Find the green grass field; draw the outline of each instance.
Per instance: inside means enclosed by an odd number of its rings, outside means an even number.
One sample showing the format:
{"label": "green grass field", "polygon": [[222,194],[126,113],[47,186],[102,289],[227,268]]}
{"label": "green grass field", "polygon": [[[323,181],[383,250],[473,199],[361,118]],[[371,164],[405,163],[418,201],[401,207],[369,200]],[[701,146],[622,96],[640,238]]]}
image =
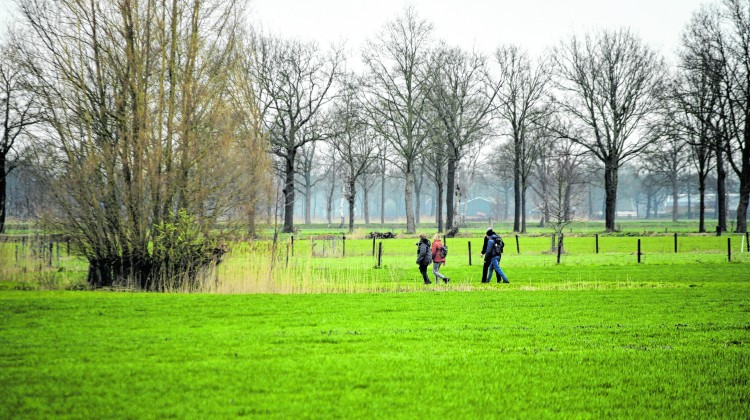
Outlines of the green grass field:
{"label": "green grass field", "polygon": [[0,291],[0,386],[3,398],[0,418],[80,417],[91,418],[196,418],[240,416],[297,417],[597,417],[748,418],[750,373],[750,303],[746,278],[664,288],[526,291],[521,290],[433,293],[247,295]]}
{"label": "green grass field", "polygon": [[[269,242],[236,243],[202,293],[152,293],[85,290],[86,263],[62,250],[46,255],[42,246],[21,249],[17,243],[0,243],[0,418],[104,418],[345,417],[349,418],[608,417],[748,418],[750,414],[750,253],[740,251],[742,236],[731,235],[732,257],[728,262],[727,236],[678,234],[678,254],[671,234],[634,232],[600,236],[598,255],[593,234],[569,236],[559,266],[548,235],[520,235],[518,253],[514,235],[505,234],[506,252],[501,263],[512,284],[480,284],[481,232],[447,240],[450,255],[443,272],[452,278],[449,284],[423,286],[415,263],[415,237],[384,241],[380,268],[369,240],[341,240],[338,233],[297,234],[293,248],[290,236],[282,237],[272,263]],[[637,242],[640,237],[642,256],[638,264]],[[467,252],[472,241],[472,266]]]}

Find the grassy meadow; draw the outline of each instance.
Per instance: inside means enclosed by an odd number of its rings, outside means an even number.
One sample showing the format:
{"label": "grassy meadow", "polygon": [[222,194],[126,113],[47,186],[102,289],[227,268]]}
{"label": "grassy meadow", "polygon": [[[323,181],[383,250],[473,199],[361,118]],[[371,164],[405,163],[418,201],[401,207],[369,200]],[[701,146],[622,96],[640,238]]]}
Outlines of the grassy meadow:
{"label": "grassy meadow", "polygon": [[[596,229],[576,226],[565,240],[565,250],[558,265],[549,234],[541,231],[518,237],[505,232],[506,251],[501,264],[511,284],[481,284],[481,228],[447,240],[449,284],[423,285],[417,268],[415,236],[384,240],[380,267],[364,230],[344,241],[340,232],[315,227],[281,239],[275,247],[267,240],[236,243],[200,293],[153,293],[85,290],[86,264],[58,245],[12,242],[0,243],[0,418],[71,417],[75,418],[358,417],[454,417],[694,417],[749,418],[750,406],[750,257],[739,235],[731,235],[732,256],[729,262],[727,236],[697,235],[680,229],[639,226],[614,235],[599,234],[599,250],[596,254]],[[674,232],[678,232],[678,253],[674,253]],[[641,239],[641,263],[636,251]]]}

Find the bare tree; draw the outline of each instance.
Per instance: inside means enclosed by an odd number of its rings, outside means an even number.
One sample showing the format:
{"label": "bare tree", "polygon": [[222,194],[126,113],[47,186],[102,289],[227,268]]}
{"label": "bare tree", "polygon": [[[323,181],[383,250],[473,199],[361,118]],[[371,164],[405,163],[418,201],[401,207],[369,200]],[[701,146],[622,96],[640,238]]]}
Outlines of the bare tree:
{"label": "bare tree", "polygon": [[680,55],[681,63],[681,70],[674,79],[669,93],[672,98],[676,111],[672,113],[677,130],[691,149],[691,160],[697,173],[699,197],[699,232],[705,232],[705,200],[708,175],[712,168],[712,163],[719,139],[718,120],[718,94],[716,72],[711,70],[715,61],[711,59],[708,51],[709,45],[702,39],[705,34],[701,29],[704,17],[697,13],[683,35],[683,49]]}
{"label": "bare tree", "polygon": [[556,87],[559,93],[558,103],[562,111],[569,116],[571,124],[566,131],[557,134],[583,146],[604,165],[605,202],[605,225],[607,231],[614,231],[617,199],[618,170],[625,162],[641,153],[653,138],[648,132],[647,118],[659,107],[656,95],[661,91],[664,80],[664,61],[629,30],[615,30],[603,30],[583,37],[573,36],[558,47],[553,54],[556,71]]}
{"label": "bare tree", "polygon": [[505,46],[497,49],[496,58],[500,68],[500,79],[504,82],[498,96],[499,101],[498,114],[510,130],[508,134],[514,147],[513,173],[514,185],[514,231],[526,233],[526,193],[528,186],[528,177],[534,161],[540,152],[539,145],[531,142],[529,136],[534,125],[538,125],[552,111],[548,104],[550,77],[549,65],[543,59],[533,64],[526,52],[515,46]]}
{"label": "bare tree", "polygon": [[419,18],[413,8],[409,7],[405,10],[404,14],[388,24],[376,38],[368,42],[363,57],[367,72],[366,91],[363,98],[369,122],[379,137],[386,140],[394,157],[392,161],[401,171],[405,178],[405,207],[408,233],[415,233],[415,222],[413,196],[414,182],[414,168],[418,156],[425,150],[428,131],[423,118],[428,106],[427,93],[429,88],[425,65],[433,25]]}
{"label": "bare tree", "polygon": [[290,232],[294,231],[295,177],[296,162],[299,149],[308,143],[323,140],[328,136],[323,129],[310,129],[309,126],[315,124],[319,121],[323,108],[334,98],[333,85],[340,73],[344,58],[341,51],[335,49],[327,53],[320,50],[316,43],[305,43],[294,40],[285,40],[267,36],[257,35],[253,46],[256,56],[254,72],[250,75],[257,80],[261,110],[272,151],[282,162],[281,175],[284,180],[284,219],[283,232]]}
{"label": "bare tree", "polygon": [[581,170],[584,161],[583,154],[577,149],[577,145],[570,141],[561,140],[556,142],[551,147],[546,149],[542,160],[545,165],[544,171],[537,172],[540,182],[546,186],[544,200],[549,225],[553,230],[558,238],[557,247],[559,249],[557,263],[560,264],[560,253],[564,252],[564,229],[575,221],[575,209],[581,201],[585,176]]}
{"label": "bare tree", "polygon": [[297,165],[297,174],[302,179],[296,183],[298,185],[304,198],[304,214],[305,224],[312,223],[311,211],[312,209],[312,199],[315,193],[315,187],[327,178],[327,172],[320,170],[320,164],[323,159],[318,147],[319,142],[310,142],[300,149],[300,154]]}
{"label": "bare tree", "polygon": [[740,197],[737,209],[737,232],[747,232],[747,214],[750,203],[750,8],[745,0],[722,0],[719,7],[711,11],[717,14],[716,25],[707,29],[712,29],[709,33],[712,56],[718,59],[719,68],[720,106],[722,128],[725,134],[725,149],[728,162],[740,180],[739,193]]}
{"label": "bare tree", "polygon": [[663,180],[663,184],[669,187],[672,199],[672,222],[678,221],[680,177],[690,165],[688,145],[680,135],[672,112],[666,112],[660,119],[655,122],[660,127],[653,130],[657,138],[644,151],[644,164],[654,176]]}
{"label": "bare tree", "polygon": [[2,124],[0,136],[0,233],[5,233],[7,186],[7,178],[20,161],[22,148],[20,144],[20,140],[29,127],[36,123],[39,117],[39,104],[29,86],[30,81],[24,67],[19,62],[19,41],[9,36],[0,47],[0,123]]}
{"label": "bare tree", "polygon": [[349,217],[349,233],[354,232],[354,212],[356,197],[356,184],[370,169],[377,155],[378,145],[374,138],[373,134],[366,123],[358,98],[360,82],[351,74],[345,78],[341,94],[333,108],[335,133],[331,139],[331,143],[340,156],[345,174],[344,183],[345,198],[348,203]]}
{"label": "bare tree", "polygon": [[430,132],[430,145],[424,157],[424,164],[427,175],[435,184],[436,188],[435,201],[434,199],[435,218],[438,232],[444,232],[444,222],[443,215],[444,211],[443,204],[443,197],[445,192],[446,176],[445,170],[448,160],[447,143],[443,140],[447,137],[443,131],[437,128],[440,126],[436,124]]}
{"label": "bare tree", "polygon": [[446,181],[446,204],[447,214],[446,225],[450,230],[457,227],[457,205],[455,201],[457,182],[457,172],[459,163],[465,156],[470,146],[487,135],[490,127],[490,114],[493,109],[493,101],[500,87],[498,83],[493,83],[488,74],[485,57],[477,53],[468,53],[458,48],[442,45],[435,50],[431,59],[432,66],[431,73],[432,80],[429,97],[435,122],[440,125],[439,129],[443,137],[447,162]]}

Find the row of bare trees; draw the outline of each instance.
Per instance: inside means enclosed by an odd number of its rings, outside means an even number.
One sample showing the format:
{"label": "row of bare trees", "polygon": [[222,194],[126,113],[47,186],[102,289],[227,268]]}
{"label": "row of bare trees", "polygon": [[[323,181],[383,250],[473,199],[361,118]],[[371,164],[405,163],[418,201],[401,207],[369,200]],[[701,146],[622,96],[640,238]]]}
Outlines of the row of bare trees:
{"label": "row of bare trees", "polygon": [[[618,197],[619,171],[625,164],[634,164],[670,187],[675,221],[677,217],[679,181],[694,165],[700,184],[701,203],[700,230],[705,231],[705,181],[709,171],[716,171],[720,229],[726,230],[726,165],[730,166],[740,181],[740,203],[737,209],[737,230],[745,231],[749,183],[745,127],[748,56],[747,45],[748,11],[737,0],[723,0],[697,11],[692,22],[686,27],[679,65],[671,69],[662,57],[629,30],[601,30],[573,36],[563,41],[544,58],[533,60],[519,46],[498,47],[494,59],[432,41],[432,26],[410,9],[389,24],[361,52],[366,71],[356,79],[348,74],[346,90],[338,87],[329,92],[330,97],[343,96],[351,104],[354,97],[360,122],[349,126],[361,131],[373,146],[356,159],[374,161],[376,156],[383,156],[405,181],[404,205],[408,232],[414,232],[416,175],[423,168],[435,184],[438,230],[443,230],[443,202],[447,228],[456,227],[459,204],[457,168],[476,149],[491,141],[490,155],[476,171],[499,173],[507,171],[513,180],[514,231],[526,231],[527,191],[532,186],[546,221],[555,213],[571,219],[575,195],[580,200],[584,183],[597,183],[591,174],[601,174],[601,187],[605,193],[604,216],[607,231],[614,231]],[[354,165],[353,155],[337,147],[342,164],[349,166],[344,196],[349,200],[351,229],[355,179],[368,173],[371,163]],[[342,126],[323,122],[328,138],[339,146]],[[565,191],[561,205],[554,206],[553,191]],[[293,219],[287,213],[285,229],[291,231]],[[290,201],[285,210],[294,211]],[[556,187],[547,184],[558,179]]]}
{"label": "row of bare trees", "polygon": [[[243,22],[244,5],[239,1],[187,0],[133,2],[128,0],[88,1],[20,0],[22,24],[5,39],[1,66],[3,130],[0,142],[0,232],[5,224],[5,177],[18,163],[23,142],[29,165],[55,198],[46,217],[72,237],[91,264],[89,282],[101,286],[127,283],[154,290],[197,281],[219,248],[210,229],[241,216],[252,231],[259,212],[278,214],[276,207],[283,207],[283,231],[294,231],[295,207],[300,191],[309,202],[316,180],[310,175],[326,150],[325,172],[340,185],[342,226],[346,201],[351,232],[358,189],[366,196],[380,173],[382,223],[386,173],[403,178],[407,233],[417,230],[420,199],[428,179],[435,185],[438,230],[456,228],[464,192],[476,177],[512,184],[514,231],[526,231],[530,187],[545,221],[559,227],[571,221],[586,184],[596,182],[592,174],[601,174],[606,230],[615,230],[619,170],[629,161],[669,181],[676,207],[678,177],[694,163],[703,197],[708,173],[716,171],[718,197],[724,200],[727,165],[740,180],[737,231],[744,231],[750,190],[750,107],[750,13],[740,0],[720,0],[697,11],[686,29],[678,67],[670,69],[665,60],[629,30],[601,30],[567,38],[542,58],[533,59],[519,46],[501,45],[492,58],[433,40],[433,26],[409,7],[371,39],[361,52],[363,71],[358,75],[348,69],[343,49],[253,32]],[[329,182],[327,213],[331,219],[335,182]],[[719,224],[726,230],[726,205],[720,204]],[[273,197],[275,178],[279,196]]]}

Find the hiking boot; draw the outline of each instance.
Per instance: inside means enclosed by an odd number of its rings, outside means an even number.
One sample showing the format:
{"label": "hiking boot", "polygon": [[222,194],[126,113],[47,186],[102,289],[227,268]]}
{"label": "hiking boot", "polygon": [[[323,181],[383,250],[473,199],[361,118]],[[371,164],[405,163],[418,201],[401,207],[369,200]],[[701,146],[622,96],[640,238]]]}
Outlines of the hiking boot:
{"label": "hiking boot", "polygon": [[429,285],[427,284],[432,284],[432,282],[430,281],[425,281],[424,284]]}
{"label": "hiking boot", "polygon": [[446,285],[450,280],[451,279],[447,277],[443,279],[443,280]]}

